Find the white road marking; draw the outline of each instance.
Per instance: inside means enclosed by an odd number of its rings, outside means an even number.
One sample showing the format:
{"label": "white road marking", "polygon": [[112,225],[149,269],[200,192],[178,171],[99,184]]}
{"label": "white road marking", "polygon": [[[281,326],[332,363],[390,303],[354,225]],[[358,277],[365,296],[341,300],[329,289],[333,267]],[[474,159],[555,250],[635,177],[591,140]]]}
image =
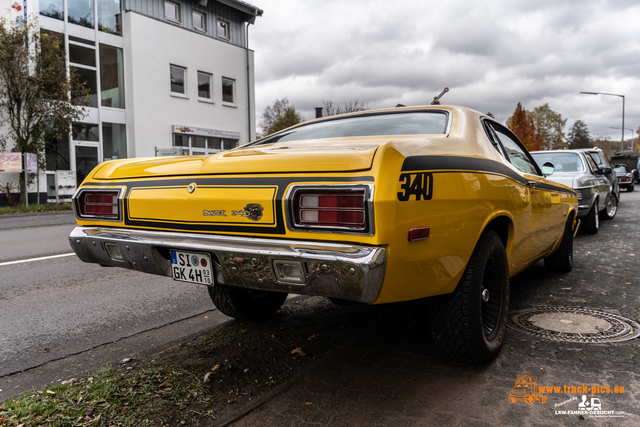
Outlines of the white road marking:
{"label": "white road marking", "polygon": [[66,253],[68,254],[63,254],[34,258],[22,260],[12,261],[8,262],[0,263],[0,266],[10,265],[15,264],[24,263],[28,262],[45,260],[50,259],[65,257],[69,256],[76,255],[75,253]]}

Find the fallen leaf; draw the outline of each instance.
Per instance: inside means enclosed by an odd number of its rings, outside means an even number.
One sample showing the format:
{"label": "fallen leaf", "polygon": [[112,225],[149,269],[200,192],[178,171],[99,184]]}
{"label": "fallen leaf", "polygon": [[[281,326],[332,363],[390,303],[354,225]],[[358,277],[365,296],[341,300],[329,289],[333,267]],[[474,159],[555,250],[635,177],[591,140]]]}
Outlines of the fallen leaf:
{"label": "fallen leaf", "polygon": [[[625,282],[626,285],[630,285],[633,283],[627,282]],[[0,391],[1,391],[1,390],[0,389]]]}
{"label": "fallen leaf", "polygon": [[562,290],[571,290],[572,288],[573,287],[569,287],[565,288],[559,288]]}
{"label": "fallen leaf", "polygon": [[54,392],[50,390],[46,390],[47,395],[48,394],[55,395],[55,392]]}
{"label": "fallen leaf", "polygon": [[247,369],[244,369],[244,373],[247,373],[249,370],[249,368],[245,368]]}
{"label": "fallen leaf", "polygon": [[204,383],[207,383],[211,381],[209,377],[210,377],[211,373],[212,372],[209,372],[205,374],[204,379]]}
{"label": "fallen leaf", "polygon": [[307,402],[305,404],[308,406],[310,406],[314,403],[310,402]]}
{"label": "fallen leaf", "polygon": [[217,364],[210,370],[213,372],[218,371],[216,370],[220,369],[220,365],[218,364]]}
{"label": "fallen leaf", "polygon": [[291,351],[291,354],[297,354],[302,357],[306,356],[306,353],[301,349],[303,348],[299,347]]}

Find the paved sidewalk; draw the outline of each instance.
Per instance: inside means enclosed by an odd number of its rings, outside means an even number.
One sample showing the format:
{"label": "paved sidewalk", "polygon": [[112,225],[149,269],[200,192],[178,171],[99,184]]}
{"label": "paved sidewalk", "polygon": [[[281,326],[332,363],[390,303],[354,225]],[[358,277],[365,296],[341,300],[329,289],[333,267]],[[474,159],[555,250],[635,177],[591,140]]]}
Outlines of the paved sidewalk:
{"label": "paved sidewalk", "polygon": [[75,224],[75,216],[73,211],[53,211],[51,212],[47,212],[25,213],[0,215],[0,230],[37,227]]}

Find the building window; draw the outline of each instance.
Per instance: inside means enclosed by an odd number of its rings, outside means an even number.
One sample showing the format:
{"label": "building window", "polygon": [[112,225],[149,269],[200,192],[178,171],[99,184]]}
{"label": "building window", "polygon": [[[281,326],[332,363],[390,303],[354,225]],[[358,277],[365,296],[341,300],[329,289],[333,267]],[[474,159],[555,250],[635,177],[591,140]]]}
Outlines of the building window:
{"label": "building window", "polygon": [[173,21],[180,22],[180,8],[178,4],[169,1],[165,1],[165,19]]}
{"label": "building window", "polygon": [[45,143],[46,163],[46,170],[71,170],[70,161],[70,148],[68,131],[61,131],[58,126],[54,126],[48,129],[47,128],[48,137]]}
{"label": "building window", "polygon": [[193,25],[194,29],[198,30],[199,31],[206,32],[206,16],[204,13],[193,11],[192,14]]}
{"label": "building window", "polygon": [[89,107],[98,108],[97,95],[97,84],[96,71],[94,70],[72,66],[70,66],[71,71],[77,75],[80,82],[84,83],[89,90],[88,99],[87,103],[83,102],[85,101],[77,95],[72,92],[71,96],[74,101],[74,104],[79,105],[84,105]]}
{"label": "building window", "polygon": [[219,20],[217,22],[217,37],[229,40],[229,24],[227,21]]}
{"label": "building window", "polygon": [[72,133],[74,141],[99,141],[99,132],[98,125],[82,123],[74,123],[72,126]]}
{"label": "building window", "polygon": [[235,104],[235,80],[230,79],[222,77],[222,97],[223,103],[231,104]]}
{"label": "building window", "polygon": [[204,73],[202,72],[198,72],[198,96],[200,99],[212,101],[211,86],[212,77],[211,74]]}
{"label": "building window", "polygon": [[104,161],[127,158],[126,132],[126,128],[124,124],[110,123],[102,123],[103,141],[103,153]]}
{"label": "building window", "polygon": [[125,108],[124,85],[123,56],[122,49],[107,45],[99,44],[100,68],[101,98],[101,105],[106,107]]}
{"label": "building window", "polygon": [[186,69],[181,67],[170,65],[171,90],[171,94],[178,94],[186,96]]}
{"label": "building window", "polygon": [[95,49],[81,46],[69,43],[69,60],[71,63],[89,66],[94,67],[96,66]]}
{"label": "building window", "polygon": [[201,155],[214,154],[221,151],[230,149],[238,146],[238,140],[234,139],[223,139],[212,137],[178,134],[173,133],[173,145],[176,147],[181,147],[181,152],[185,155]]}
{"label": "building window", "polygon": [[43,0],[39,2],[39,11],[41,15],[60,20],[64,20],[64,4],[63,0]]}
{"label": "building window", "polygon": [[98,0],[98,27],[100,31],[120,36],[121,34],[121,0]]}
{"label": "building window", "polygon": [[68,22],[71,23],[89,28],[94,28],[94,24],[95,20],[94,15],[94,5],[93,0],[67,0],[67,6]]}
{"label": "building window", "polygon": [[95,46],[95,42],[90,40],[87,40],[82,38],[69,35],[69,41],[72,42],[76,42],[81,43],[86,45]]}

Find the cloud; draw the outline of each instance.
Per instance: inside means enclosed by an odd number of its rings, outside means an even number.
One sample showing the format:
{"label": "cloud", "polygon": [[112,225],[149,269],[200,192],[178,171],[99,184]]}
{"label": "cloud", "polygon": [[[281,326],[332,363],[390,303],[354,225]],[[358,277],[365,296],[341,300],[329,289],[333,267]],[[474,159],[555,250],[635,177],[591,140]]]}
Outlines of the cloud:
{"label": "cloud", "polygon": [[567,129],[577,119],[585,120],[592,134],[619,135],[618,131],[608,128],[621,121],[621,101],[617,97],[579,95],[580,90],[626,94],[625,127],[638,127],[640,123],[640,97],[633,97],[640,87],[639,67],[640,57],[640,7],[635,1],[575,0],[498,0],[490,1],[452,0],[445,2],[326,0],[322,2],[275,0],[264,0],[257,5],[266,11],[250,30],[251,45],[255,52],[257,113],[275,100],[286,97],[309,118],[313,118],[313,107],[328,99],[338,104],[357,99],[373,108],[394,106],[398,103],[409,105],[427,104],[447,86],[452,90],[443,97],[442,101],[471,107],[484,112],[490,111],[503,121],[512,114],[519,101],[529,110],[548,102],[553,109],[569,119]]}

